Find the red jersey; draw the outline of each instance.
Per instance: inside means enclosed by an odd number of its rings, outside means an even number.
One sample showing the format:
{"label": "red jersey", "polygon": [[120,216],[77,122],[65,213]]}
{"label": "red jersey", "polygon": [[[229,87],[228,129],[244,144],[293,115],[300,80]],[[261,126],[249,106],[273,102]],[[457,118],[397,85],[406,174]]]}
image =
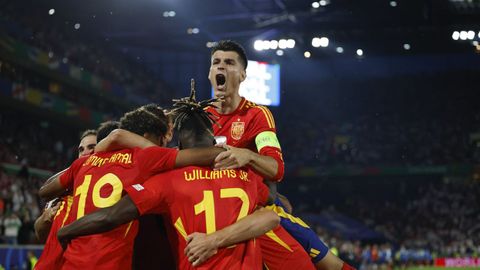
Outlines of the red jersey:
{"label": "red jersey", "polygon": [[[116,152],[105,152],[97,153],[87,157],[76,160],[72,165],[71,173],[62,175],[60,181],[63,186],[72,190],[74,198],[71,211],[72,219],[78,219],[101,208],[109,207],[119,201],[122,196],[124,187],[137,183],[143,183],[149,176],[162,171],[174,168],[177,150],[159,147],[150,147],[143,150],[138,148],[121,150]],[[71,241],[64,254],[65,261],[62,269],[131,269],[132,261],[133,243],[138,230],[138,221],[133,221],[105,233],[79,237]]]}
{"label": "red jersey", "polygon": [[226,137],[226,142],[227,144],[235,147],[246,148],[264,155],[275,157],[279,155],[281,156],[281,149],[278,141],[268,144],[260,144],[256,142],[257,135],[263,132],[271,132],[276,133],[276,129],[274,119],[269,109],[263,106],[259,106],[243,98],[242,99],[237,109],[233,112],[229,114],[219,114],[214,107],[208,107],[207,111],[218,117],[217,121],[220,125],[213,125],[215,137],[222,136]]}
{"label": "red jersey", "polygon": [[[194,268],[183,253],[186,246],[185,236],[194,232],[212,233],[231,224],[253,212],[258,202],[266,200],[268,190],[259,190],[257,175],[252,172],[240,169],[230,170],[219,170],[215,171],[208,168],[192,166],[167,172],[154,176],[142,185],[133,185],[125,189],[137,207],[141,215],[154,213],[163,214],[169,225],[169,229],[175,232],[170,234],[176,257],[178,269],[262,269],[262,262],[257,243],[253,239],[228,248],[220,249],[217,254],[199,267]],[[259,194],[263,194],[263,198],[259,198]]]}
{"label": "red jersey", "polygon": [[[219,114],[214,107],[209,107],[207,111],[218,117],[217,121],[221,126],[213,125],[215,136],[222,136],[226,137],[226,143],[234,147],[247,148],[262,155],[270,156],[276,160],[279,165],[279,171],[274,179],[279,180],[283,174],[283,159],[280,145],[276,137],[276,131],[274,119],[270,111],[265,106],[259,106],[243,98],[235,111],[229,114]],[[263,259],[269,270],[290,269],[314,269],[309,256],[298,242],[282,227],[279,226],[258,239],[261,244],[261,248]],[[264,136],[258,136],[262,134],[267,134]]]}
{"label": "red jersey", "polygon": [[63,250],[60,244],[57,239],[57,234],[58,230],[64,226],[67,222],[70,212],[73,200],[73,196],[64,196],[62,200],[61,204],[56,214],[53,219],[50,231],[43,250],[41,255],[37,263],[34,268],[36,270],[58,270],[62,268],[63,262]]}

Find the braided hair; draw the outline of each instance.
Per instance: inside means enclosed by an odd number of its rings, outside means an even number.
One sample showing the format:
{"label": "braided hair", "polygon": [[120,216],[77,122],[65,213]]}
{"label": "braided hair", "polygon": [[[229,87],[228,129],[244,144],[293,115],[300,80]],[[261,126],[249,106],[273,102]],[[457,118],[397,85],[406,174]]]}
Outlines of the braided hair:
{"label": "braided hair", "polygon": [[190,96],[178,99],[174,99],[173,109],[171,111],[174,117],[174,127],[177,131],[180,149],[189,140],[188,144],[198,145],[206,142],[207,141],[211,145],[213,141],[213,133],[212,124],[218,124],[214,115],[205,109],[210,106],[216,107],[213,103],[217,101],[215,98],[197,102],[195,95],[195,92],[192,80],[192,87]]}

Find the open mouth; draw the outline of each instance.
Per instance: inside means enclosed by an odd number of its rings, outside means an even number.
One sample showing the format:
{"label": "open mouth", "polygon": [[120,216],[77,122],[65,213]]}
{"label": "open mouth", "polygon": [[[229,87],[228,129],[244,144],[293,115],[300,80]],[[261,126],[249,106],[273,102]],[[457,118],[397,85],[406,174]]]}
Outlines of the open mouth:
{"label": "open mouth", "polygon": [[216,78],[216,82],[217,86],[222,86],[226,83],[226,79],[225,75],[221,74],[218,74],[214,77]]}

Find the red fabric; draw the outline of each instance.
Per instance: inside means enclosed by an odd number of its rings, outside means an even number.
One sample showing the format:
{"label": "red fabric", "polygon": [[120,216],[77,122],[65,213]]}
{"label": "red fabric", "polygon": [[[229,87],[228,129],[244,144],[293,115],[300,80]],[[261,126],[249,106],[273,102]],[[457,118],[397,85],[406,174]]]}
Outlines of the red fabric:
{"label": "red fabric", "polygon": [[57,233],[60,228],[63,227],[64,223],[67,223],[70,212],[71,206],[73,200],[73,196],[65,196],[62,200],[60,207],[57,213],[52,222],[52,225],[48,237],[41,255],[34,269],[37,270],[58,270],[62,268],[63,262],[63,250],[60,244],[57,239]]}
{"label": "red fabric", "polygon": [[[209,107],[207,111],[218,117],[218,122],[221,126],[213,125],[215,136],[225,136],[227,139],[227,144],[235,147],[246,148],[258,153],[256,146],[255,139],[258,134],[265,131],[271,131],[276,133],[275,123],[270,111],[266,107],[257,105],[243,98],[236,110],[229,114],[219,114],[213,107]],[[277,242],[266,236],[259,237],[261,245],[263,260],[271,270],[286,269],[315,269],[309,256],[304,250],[300,244],[280,226],[273,231],[281,240],[288,245],[292,252],[291,252]],[[281,149],[274,147],[265,147],[261,149],[260,154],[270,156],[276,160],[278,165],[277,173],[274,180],[279,181],[283,178],[284,172],[284,164]],[[238,131],[239,127],[243,127],[243,133]]]}
{"label": "red fabric", "polygon": [[291,269],[314,270],[315,268],[309,256],[298,242],[282,227],[278,226],[272,231],[281,241],[287,245],[289,249],[286,248],[270,237],[267,234],[260,237],[259,241],[261,245],[261,249],[263,260],[269,270],[289,270]]}
{"label": "red fabric", "polygon": [[[137,207],[141,215],[146,214],[158,214],[162,213],[169,224],[179,224],[180,219],[186,235],[196,232],[207,232],[207,222],[213,223],[218,230],[236,222],[242,208],[247,206],[245,214],[253,213],[257,204],[259,176],[252,172],[238,169],[232,170],[214,171],[208,168],[196,167],[192,166],[167,172],[154,176],[142,185],[133,185],[125,189]],[[195,269],[262,269],[261,258],[257,244],[254,239],[228,248],[221,249],[218,253],[201,266]],[[194,269],[190,263],[184,253],[186,242],[181,230],[173,229],[175,233],[170,235],[170,241],[173,246],[179,269]],[[212,219],[206,219],[207,211],[213,214]],[[203,201],[204,208],[195,210],[195,206],[201,207]]]}
{"label": "red fabric", "polygon": [[[94,154],[82,160],[79,165],[76,160],[72,166],[73,173],[73,192],[74,198],[71,213],[73,219],[79,219],[82,214],[86,215],[93,212],[102,207],[107,207],[117,202],[121,197],[124,187],[138,183],[142,183],[154,173],[173,168],[178,150],[158,147],[151,147],[143,150],[138,148],[121,150],[116,152],[103,152]],[[131,269],[133,245],[138,228],[138,221],[132,221],[131,223],[125,224],[105,233],[81,237],[72,240],[64,254],[65,261],[62,269]],[[62,182],[71,183],[71,179],[67,181],[66,176]]]}
{"label": "red fabric", "polygon": [[[214,107],[207,108],[207,111],[218,117],[217,121],[221,126],[213,125],[214,132],[215,136],[225,136],[227,139],[227,144],[235,147],[248,148],[254,152],[258,152],[256,147],[255,140],[256,136],[262,132],[269,131],[276,133],[275,123],[272,114],[266,107],[257,105],[243,98],[242,99],[237,109],[233,112],[229,114],[219,114]],[[277,174],[274,180],[279,181],[283,178],[284,171],[284,167],[281,150],[274,147],[266,147],[260,152],[260,154],[273,157],[278,162],[278,169]],[[269,150],[265,148],[270,148],[275,150],[273,151]]]}

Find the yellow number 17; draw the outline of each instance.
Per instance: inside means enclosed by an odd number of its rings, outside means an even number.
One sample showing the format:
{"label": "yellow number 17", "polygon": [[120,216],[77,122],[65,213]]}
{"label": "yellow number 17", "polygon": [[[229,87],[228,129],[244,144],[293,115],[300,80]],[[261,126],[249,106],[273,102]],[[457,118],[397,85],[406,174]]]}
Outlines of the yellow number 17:
{"label": "yellow number 17", "polygon": [[[216,231],[215,208],[215,204],[212,190],[204,190],[203,193],[203,200],[194,206],[195,215],[198,215],[205,211],[206,227],[206,233],[208,234],[212,233]],[[249,199],[247,193],[243,189],[239,188],[228,188],[220,190],[220,198],[238,198],[242,201],[242,205],[239,213],[237,219],[237,221],[247,215],[250,204]]]}

